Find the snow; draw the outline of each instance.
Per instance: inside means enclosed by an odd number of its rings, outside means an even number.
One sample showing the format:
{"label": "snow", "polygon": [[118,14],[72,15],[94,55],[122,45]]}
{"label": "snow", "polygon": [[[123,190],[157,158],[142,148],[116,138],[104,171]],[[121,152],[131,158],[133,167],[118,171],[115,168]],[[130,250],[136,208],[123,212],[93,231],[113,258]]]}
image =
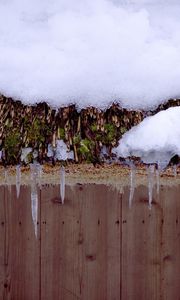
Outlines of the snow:
{"label": "snow", "polygon": [[157,1],[139,0],[134,1],[124,0],[80,0],[76,1],[54,0],[50,1],[44,0],[35,1],[7,0],[0,0],[0,93],[22,100],[27,103],[47,100],[53,106],[65,105],[74,102],[80,107],[91,105],[102,107],[106,106],[115,100],[127,107],[134,107],[149,108],[171,97],[178,97],[180,93],[179,79],[180,75],[180,5],[178,0],[174,1],[162,0]]}
{"label": "snow", "polygon": [[67,146],[63,140],[61,140],[57,139],[55,144],[56,144],[54,148],[51,144],[48,144],[48,151],[47,155],[50,159],[50,157],[54,157],[56,161],[57,160],[68,160],[66,159],[74,160],[74,155],[73,151],[69,151],[67,147]]}
{"label": "snow", "polygon": [[143,162],[148,163],[158,163],[159,169],[163,169],[168,163],[171,158],[175,155],[180,155],[180,107],[174,107],[160,112],[153,116],[145,118],[139,125],[135,126],[129,131],[123,135],[121,139],[117,148],[113,149],[113,152],[117,154],[120,157],[136,156],[141,158]]}

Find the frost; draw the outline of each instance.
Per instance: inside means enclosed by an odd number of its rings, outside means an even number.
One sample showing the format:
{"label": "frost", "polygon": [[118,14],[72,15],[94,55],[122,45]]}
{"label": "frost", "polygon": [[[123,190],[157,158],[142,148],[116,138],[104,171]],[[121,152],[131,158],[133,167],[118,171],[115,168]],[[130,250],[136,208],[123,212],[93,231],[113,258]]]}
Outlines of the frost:
{"label": "frost", "polygon": [[55,159],[60,160],[67,160],[68,158],[68,149],[66,145],[63,140],[58,140],[57,139],[56,144]]}
{"label": "frost", "polygon": [[22,149],[21,157],[21,161],[24,161],[26,163],[30,162],[28,160],[28,155],[32,152],[32,148],[31,147],[27,147]]}
{"label": "frost", "polygon": [[50,144],[48,144],[48,151],[47,156],[50,157],[54,157],[55,160],[62,160],[64,161],[68,159],[73,160],[74,160],[74,152],[68,150],[67,146],[63,140],[62,139],[60,140],[56,140],[55,145],[55,147],[54,147]]}
{"label": "frost", "polygon": [[64,204],[65,194],[65,169],[63,165],[60,169],[60,195],[62,203],[63,204]]}
{"label": "frost", "polygon": [[154,178],[154,172],[155,168],[154,165],[150,165],[148,168],[148,195],[149,209],[153,208],[152,207],[153,194]]}
{"label": "frost", "polygon": [[30,165],[31,177],[31,206],[32,220],[33,220],[35,235],[37,239],[38,233],[38,229],[37,225],[38,219],[38,192],[37,188],[38,178],[38,170],[39,164],[34,163]]}
{"label": "frost", "polygon": [[68,155],[68,159],[70,160],[74,160],[74,151],[70,151],[66,154]]}
{"label": "frost", "polygon": [[20,165],[17,165],[16,168],[16,191],[17,197],[18,199],[20,194],[21,180],[21,169]]}
{"label": "frost", "polygon": [[51,144],[48,144],[48,148],[47,157],[53,157],[54,155],[54,150]]}

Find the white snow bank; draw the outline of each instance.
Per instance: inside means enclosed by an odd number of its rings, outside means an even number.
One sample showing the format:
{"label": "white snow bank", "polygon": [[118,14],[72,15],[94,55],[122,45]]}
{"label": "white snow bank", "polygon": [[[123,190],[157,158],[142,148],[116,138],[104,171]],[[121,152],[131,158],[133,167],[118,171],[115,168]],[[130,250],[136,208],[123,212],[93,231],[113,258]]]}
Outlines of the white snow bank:
{"label": "white snow bank", "polygon": [[128,132],[124,134],[122,138],[119,142],[119,146],[114,149],[114,154],[115,153],[120,157],[125,157],[132,156],[141,157],[143,162],[148,163],[153,163],[158,162],[161,164],[167,164],[172,157],[177,154],[180,155],[180,107],[174,107],[160,112],[153,116],[149,117],[145,119],[138,125],[134,127]]}
{"label": "white snow bank", "polygon": [[89,104],[101,107],[107,106],[112,100],[119,100],[123,106],[147,108],[171,97],[180,96],[180,5],[178,0],[174,1],[138,0],[134,1],[124,0],[79,0],[75,1],[69,0],[37,0],[0,0],[0,92],[27,102],[47,101],[54,105],[61,105],[75,102],[81,107]]}

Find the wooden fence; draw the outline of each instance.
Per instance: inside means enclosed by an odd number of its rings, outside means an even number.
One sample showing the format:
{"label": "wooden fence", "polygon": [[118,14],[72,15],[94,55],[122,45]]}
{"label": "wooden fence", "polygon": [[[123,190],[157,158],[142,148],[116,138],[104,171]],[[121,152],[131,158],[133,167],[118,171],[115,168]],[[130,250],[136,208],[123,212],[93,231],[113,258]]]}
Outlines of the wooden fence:
{"label": "wooden fence", "polygon": [[36,240],[31,214],[30,187],[22,186],[19,199],[17,199],[15,186],[8,188],[4,186],[0,186],[0,299],[25,300],[73,300],[77,299],[88,300],[161,300],[180,300],[180,187],[161,187],[159,195],[154,194],[152,209],[148,210],[147,188],[143,187],[137,188],[131,210],[128,206],[128,189],[121,193],[103,185],[92,185],[77,185],[73,188],[66,187],[65,205],[58,204],[57,197],[59,193],[59,186],[43,186],[42,191],[38,190],[39,196],[38,225],[38,236]]}

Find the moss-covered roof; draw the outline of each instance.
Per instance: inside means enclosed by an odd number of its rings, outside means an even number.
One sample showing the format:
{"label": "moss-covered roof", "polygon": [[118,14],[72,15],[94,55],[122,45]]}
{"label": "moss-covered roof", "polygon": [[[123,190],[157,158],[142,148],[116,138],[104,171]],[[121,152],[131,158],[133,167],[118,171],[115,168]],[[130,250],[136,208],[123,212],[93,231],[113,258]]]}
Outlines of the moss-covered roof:
{"label": "moss-covered roof", "polygon": [[141,122],[146,116],[154,114],[161,110],[180,105],[180,99],[172,99],[153,110],[145,111],[128,110],[119,106],[118,104],[114,104],[104,111],[93,107],[89,107],[80,111],[73,105],[56,109],[52,108],[45,102],[37,104],[33,106],[23,104],[19,101],[15,101],[12,99],[0,95],[0,136],[1,164],[6,165],[13,165],[21,163],[21,155],[24,148],[31,148],[26,163],[32,162],[35,155],[38,161],[42,163],[50,161],[55,164],[55,157],[48,157],[48,145],[51,144],[54,150],[56,146],[56,140],[61,139],[66,143],[68,150],[74,152],[74,159],[76,163],[81,161],[96,163],[100,162],[105,158],[101,156],[103,146],[107,147],[105,156],[107,159],[112,157],[111,151],[123,134],[131,128]]}

